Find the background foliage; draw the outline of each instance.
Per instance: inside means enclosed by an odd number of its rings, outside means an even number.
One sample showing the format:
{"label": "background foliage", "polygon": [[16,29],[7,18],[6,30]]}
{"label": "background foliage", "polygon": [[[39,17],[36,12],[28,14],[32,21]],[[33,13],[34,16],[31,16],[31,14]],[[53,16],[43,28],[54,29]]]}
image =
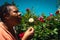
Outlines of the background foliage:
{"label": "background foliage", "polygon": [[[16,28],[17,34],[19,34],[24,32],[29,28],[27,27],[31,27],[32,26],[35,30],[33,38],[30,40],[59,40],[60,38],[60,32],[59,34],[60,26],[60,15],[59,11],[56,11],[55,15],[51,13],[49,17],[48,15],[48,17],[43,14],[41,16],[37,16],[33,13],[32,13],[30,9],[26,9],[26,12],[23,16],[22,14],[22,19],[20,24],[19,25],[18,24]],[[34,21],[33,22],[29,22],[29,20],[31,17]],[[31,21],[32,21],[32,20],[31,19]]]}

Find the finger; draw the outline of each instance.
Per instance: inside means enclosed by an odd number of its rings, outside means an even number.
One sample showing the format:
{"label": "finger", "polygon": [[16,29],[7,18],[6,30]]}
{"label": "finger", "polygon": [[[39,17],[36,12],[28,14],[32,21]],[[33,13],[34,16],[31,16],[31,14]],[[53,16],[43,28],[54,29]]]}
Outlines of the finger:
{"label": "finger", "polygon": [[34,27],[29,27],[28,29],[30,32],[33,28]]}
{"label": "finger", "polygon": [[34,28],[32,27],[30,27],[29,30],[30,33],[33,33],[34,32]]}
{"label": "finger", "polygon": [[34,30],[33,27],[30,31],[30,33],[34,33]]}

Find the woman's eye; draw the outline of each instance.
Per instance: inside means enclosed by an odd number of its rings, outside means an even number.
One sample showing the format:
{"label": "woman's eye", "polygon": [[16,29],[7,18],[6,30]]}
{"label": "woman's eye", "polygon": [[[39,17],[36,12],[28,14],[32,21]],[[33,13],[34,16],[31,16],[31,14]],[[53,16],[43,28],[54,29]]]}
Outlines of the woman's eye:
{"label": "woman's eye", "polygon": [[13,12],[18,13],[20,11],[15,11]]}

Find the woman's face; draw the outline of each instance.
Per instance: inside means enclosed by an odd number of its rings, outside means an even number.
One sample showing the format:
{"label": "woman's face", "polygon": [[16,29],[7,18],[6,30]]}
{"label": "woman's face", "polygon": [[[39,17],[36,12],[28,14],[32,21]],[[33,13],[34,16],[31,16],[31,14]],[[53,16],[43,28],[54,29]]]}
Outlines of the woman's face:
{"label": "woman's face", "polygon": [[9,10],[11,10],[9,12],[10,16],[16,17],[21,15],[21,13],[19,13],[18,9],[14,6],[9,6]]}
{"label": "woman's face", "polygon": [[8,8],[11,10],[8,12],[11,18],[14,18],[12,19],[19,23],[21,20],[21,13],[19,13],[18,9],[14,6],[9,6]]}

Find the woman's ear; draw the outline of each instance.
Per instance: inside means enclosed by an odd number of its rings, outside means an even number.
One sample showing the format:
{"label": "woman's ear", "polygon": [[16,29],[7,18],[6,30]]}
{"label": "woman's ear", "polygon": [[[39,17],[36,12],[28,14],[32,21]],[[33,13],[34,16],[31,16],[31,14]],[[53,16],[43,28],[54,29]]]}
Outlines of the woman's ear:
{"label": "woman's ear", "polygon": [[9,14],[8,13],[4,13],[3,16],[5,19],[9,19]]}

